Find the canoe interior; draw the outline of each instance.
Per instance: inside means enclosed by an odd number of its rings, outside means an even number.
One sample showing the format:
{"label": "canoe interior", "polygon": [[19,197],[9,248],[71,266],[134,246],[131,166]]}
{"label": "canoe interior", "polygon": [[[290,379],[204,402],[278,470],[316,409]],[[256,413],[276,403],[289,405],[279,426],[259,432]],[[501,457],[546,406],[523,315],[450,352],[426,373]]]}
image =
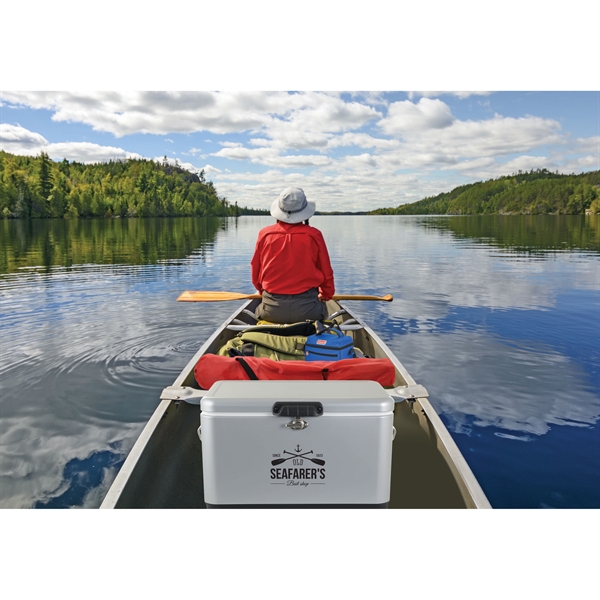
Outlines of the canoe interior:
{"label": "canoe interior", "polygon": [[[144,432],[134,448],[135,459],[128,458],[109,493],[102,508],[205,508],[202,469],[202,446],[197,434],[200,421],[200,406],[163,400],[154,416],[157,420],[149,432]],[[391,489],[389,508],[451,508],[490,507],[483,493],[479,490],[479,498],[473,498],[470,489],[478,485],[442,423],[426,400],[417,399],[413,402],[403,401],[395,404],[394,423],[397,433],[393,443]],[[370,356],[391,358],[396,367],[396,387],[415,383],[401,364],[374,333],[359,320],[365,328],[345,333],[354,337],[356,345]],[[203,353],[215,351],[238,333],[221,327],[199,351],[176,380],[175,385],[197,387],[192,368]],[[241,311],[245,308],[252,312],[258,301],[250,301],[230,318],[251,323],[250,318]],[[341,307],[338,303],[329,302],[330,315]],[[347,320],[354,317],[346,313],[340,319]]]}
{"label": "canoe interior", "polygon": [[[161,425],[146,446],[114,508],[205,508],[202,474],[202,446],[197,434],[200,418],[199,407],[182,402],[176,405],[173,401],[164,414]],[[467,508],[466,503],[450,469],[437,447],[436,442],[422,426],[417,413],[421,408],[417,400],[412,408],[408,402],[396,403],[394,423],[397,430],[396,438],[393,443],[391,493],[388,508]]]}

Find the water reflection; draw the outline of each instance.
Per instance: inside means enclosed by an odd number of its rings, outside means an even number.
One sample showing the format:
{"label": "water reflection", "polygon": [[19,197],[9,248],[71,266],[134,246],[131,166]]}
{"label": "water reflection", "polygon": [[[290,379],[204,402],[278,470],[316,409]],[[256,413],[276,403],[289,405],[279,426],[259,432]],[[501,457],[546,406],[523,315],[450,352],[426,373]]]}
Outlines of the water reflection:
{"label": "water reflection", "polygon": [[[495,506],[599,506],[597,453],[600,386],[599,380],[600,294],[597,218],[542,217],[541,233],[534,226],[539,217],[443,217],[317,217],[310,221],[322,230],[329,247],[339,293],[394,294],[394,303],[352,303],[353,307],[391,347],[416,380],[428,387],[432,403],[441,415]],[[1,333],[0,505],[4,507],[98,506],[109,483],[158,402],[160,391],[172,381],[206,338],[228,317],[238,303],[183,304],[174,301],[183,289],[251,291],[249,264],[258,230],[273,221],[268,217],[221,220],[188,219],[1,222],[0,261]]]}
{"label": "water reflection", "polygon": [[[5,273],[0,279],[2,314],[0,318],[1,350],[0,376],[2,381],[0,504],[7,507],[100,505],[102,494],[157,403],[160,390],[170,384],[214,327],[211,317],[206,324],[198,320],[198,312],[174,301],[181,289],[202,278],[207,286],[218,286],[218,273],[213,272],[210,256],[218,234],[226,231],[227,221],[212,219],[158,219],[141,221],[76,221],[2,222],[3,232],[0,255],[4,257]],[[225,314],[222,307],[214,307],[205,314]],[[115,261],[121,264],[91,264]]]}
{"label": "water reflection", "polygon": [[600,217],[596,215],[565,215],[558,218],[554,215],[534,215],[526,216],[504,215],[481,215],[477,216],[438,217],[428,218],[418,221],[423,228],[450,232],[458,239],[465,239],[477,244],[488,246],[494,245],[501,248],[529,255],[552,251],[575,250],[587,250],[598,251],[600,247]]}
{"label": "water reflection", "polygon": [[434,402],[437,410],[447,416],[450,430],[471,435],[482,427],[492,427],[505,435],[510,434],[515,439],[530,441],[549,432],[554,425],[581,427],[594,425],[600,416],[600,400],[590,381],[586,372],[571,358],[539,343],[535,345],[511,343],[480,332],[461,331],[448,335],[407,335],[393,340],[394,351],[400,356],[411,373],[422,381],[430,391],[435,390]]}
{"label": "water reflection", "polygon": [[101,264],[153,264],[160,261],[187,257],[194,251],[194,256],[203,255],[207,243],[213,242],[216,233],[228,220],[218,218],[151,218],[145,219],[73,219],[31,220],[0,220],[1,241],[0,246],[0,273],[13,273],[25,267],[43,268],[48,272],[52,266],[70,267],[74,265]]}
{"label": "water reflection", "polygon": [[75,458],[70,460],[64,467],[60,489],[51,491],[48,499],[40,500],[35,504],[35,508],[59,508],[97,506],[98,502],[106,492],[124,461],[121,450],[114,444],[110,444],[113,452],[109,451],[93,452],[90,456],[83,460]]}

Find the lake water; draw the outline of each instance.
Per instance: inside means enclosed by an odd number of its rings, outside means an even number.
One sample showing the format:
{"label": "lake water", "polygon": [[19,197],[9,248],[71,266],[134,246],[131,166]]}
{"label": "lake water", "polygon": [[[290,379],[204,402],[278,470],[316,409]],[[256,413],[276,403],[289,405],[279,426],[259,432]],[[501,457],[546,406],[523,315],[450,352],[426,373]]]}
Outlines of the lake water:
{"label": "lake water", "polygon": [[[600,314],[600,218],[596,216],[364,217],[314,217],[310,223],[323,231],[333,261],[337,293],[394,295],[393,303],[364,302],[351,305],[387,343],[417,381],[428,389],[431,402],[452,434],[494,508],[600,508],[600,389],[599,366]],[[1,448],[0,508],[98,507],[130,448],[157,405],[162,388],[170,385],[197,349],[240,303],[177,304],[178,293],[187,289],[252,291],[249,263],[259,229],[273,222],[269,216],[232,219],[195,219],[0,221]]]}

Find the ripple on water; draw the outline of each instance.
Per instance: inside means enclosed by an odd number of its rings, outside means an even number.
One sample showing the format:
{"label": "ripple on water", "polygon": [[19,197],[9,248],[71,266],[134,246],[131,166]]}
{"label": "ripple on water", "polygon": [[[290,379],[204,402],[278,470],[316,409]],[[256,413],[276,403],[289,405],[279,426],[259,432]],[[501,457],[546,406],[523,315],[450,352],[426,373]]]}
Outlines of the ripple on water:
{"label": "ripple on water", "polygon": [[161,336],[155,339],[151,336],[135,340],[130,340],[128,345],[115,354],[106,357],[103,364],[104,373],[103,379],[119,386],[125,385],[150,389],[155,389],[155,383],[154,379],[158,376],[171,376],[172,380],[179,374],[186,363],[185,356],[192,357],[202,343],[197,339],[187,339],[175,341],[167,341]]}

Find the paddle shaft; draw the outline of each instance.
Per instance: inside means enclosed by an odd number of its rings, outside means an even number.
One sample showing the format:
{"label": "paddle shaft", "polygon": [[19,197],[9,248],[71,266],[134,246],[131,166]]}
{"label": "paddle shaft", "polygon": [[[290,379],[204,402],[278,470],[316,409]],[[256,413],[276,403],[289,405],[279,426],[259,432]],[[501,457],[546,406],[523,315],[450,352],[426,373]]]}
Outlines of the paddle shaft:
{"label": "paddle shaft", "polygon": [[[246,294],[234,292],[220,291],[183,291],[177,299],[180,302],[205,302],[226,301],[250,299],[259,299],[263,297],[258,293],[250,294]],[[388,294],[384,296],[360,295],[349,295],[342,294],[333,296],[333,300],[358,300],[393,301],[392,295]]]}
{"label": "paddle shaft", "polygon": [[301,455],[295,455],[287,451],[283,452],[289,454],[293,455],[289,458],[298,457],[306,458],[314,463],[322,466],[325,465],[325,461],[320,459],[315,458],[311,458],[303,454]]}

